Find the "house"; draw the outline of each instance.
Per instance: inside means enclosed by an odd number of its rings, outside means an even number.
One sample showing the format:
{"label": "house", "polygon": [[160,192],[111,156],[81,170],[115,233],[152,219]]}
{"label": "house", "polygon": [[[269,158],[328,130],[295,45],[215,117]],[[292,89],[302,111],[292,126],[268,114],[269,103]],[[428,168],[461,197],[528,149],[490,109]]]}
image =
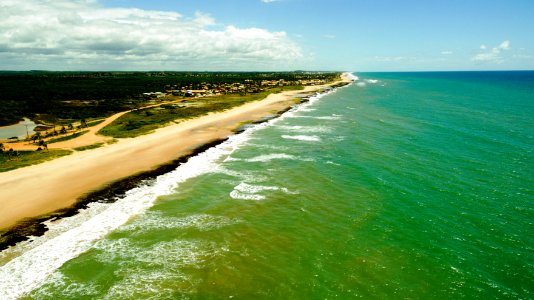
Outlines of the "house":
{"label": "house", "polygon": [[188,97],[199,96],[205,96],[208,92],[209,91],[204,89],[198,90],[192,90],[190,89],[185,91],[184,96]]}

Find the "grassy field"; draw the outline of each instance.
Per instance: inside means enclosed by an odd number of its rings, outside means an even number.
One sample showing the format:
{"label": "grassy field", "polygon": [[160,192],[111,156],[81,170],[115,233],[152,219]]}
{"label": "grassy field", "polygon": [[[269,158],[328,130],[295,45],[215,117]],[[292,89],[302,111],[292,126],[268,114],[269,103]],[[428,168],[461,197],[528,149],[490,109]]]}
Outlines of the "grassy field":
{"label": "grassy field", "polygon": [[87,121],[86,125],[90,127],[90,126],[94,126],[99,124],[103,122],[104,121],[106,120],[104,119],[95,119],[97,120]]}
{"label": "grassy field", "polygon": [[304,88],[301,86],[285,86],[282,88],[275,88],[265,92],[243,95],[231,94],[212,97],[195,98],[171,105],[163,105],[159,107],[136,110],[122,116],[110,124],[99,131],[100,134],[117,138],[135,137],[141,135],[149,133],[172,122],[184,120],[197,117],[208,113],[226,110],[243,104],[249,102],[263,99],[272,93],[276,93],[286,90],[299,90]]}
{"label": "grassy field", "polygon": [[78,132],[65,136],[57,138],[52,139],[48,141],[47,140],[47,144],[50,144],[65,141],[73,139],[78,137],[90,131],[88,130],[84,130],[86,131],[82,131]]}
{"label": "grassy field", "polygon": [[[186,98],[185,101],[174,104],[166,104],[156,107],[136,110],[124,115],[99,131],[100,134],[117,138],[135,137],[141,135],[149,133],[156,129],[171,123],[193,118],[213,112],[226,110],[243,104],[249,102],[260,100],[265,98],[270,94],[290,90],[299,90],[304,88],[301,86],[285,86],[271,89],[265,92],[242,95],[234,94],[223,95],[211,97],[193,98]],[[15,153],[10,153],[6,152],[0,153],[0,172],[4,172],[54,159],[63,156],[71,154],[72,150],[52,150],[46,151],[18,151]],[[88,129],[65,136],[48,140],[48,144],[69,140],[80,136],[88,132]],[[104,143],[97,143],[91,145],[75,148],[76,151],[81,151],[98,148],[104,145]],[[87,123],[93,125],[98,124],[104,120],[95,120]],[[115,139],[107,143],[109,144],[117,141]]]}
{"label": "grassy field", "polygon": [[0,153],[0,172],[4,172],[15,169],[35,164],[41,163],[45,161],[51,160],[63,156],[68,155],[73,152],[69,150],[47,150],[45,151],[16,151],[16,153],[10,153],[6,152]]}
{"label": "grassy field", "polygon": [[79,151],[83,151],[87,150],[94,149],[98,148],[104,145],[104,143],[95,143],[90,145],[78,147],[74,148],[74,150]]}

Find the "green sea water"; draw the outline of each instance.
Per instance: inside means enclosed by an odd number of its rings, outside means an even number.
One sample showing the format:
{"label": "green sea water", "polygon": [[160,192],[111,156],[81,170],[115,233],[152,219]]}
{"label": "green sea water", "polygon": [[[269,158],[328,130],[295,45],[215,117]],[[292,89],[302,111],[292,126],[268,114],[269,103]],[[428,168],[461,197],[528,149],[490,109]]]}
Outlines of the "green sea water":
{"label": "green sea water", "polygon": [[[47,236],[0,256],[0,289],[7,296],[28,299],[376,299],[533,299],[534,292],[534,72],[362,73],[354,84],[317,98],[276,120],[263,124],[236,137],[172,172],[141,186],[114,204],[97,204],[72,220],[65,219]],[[26,285],[27,293],[12,292]]]}

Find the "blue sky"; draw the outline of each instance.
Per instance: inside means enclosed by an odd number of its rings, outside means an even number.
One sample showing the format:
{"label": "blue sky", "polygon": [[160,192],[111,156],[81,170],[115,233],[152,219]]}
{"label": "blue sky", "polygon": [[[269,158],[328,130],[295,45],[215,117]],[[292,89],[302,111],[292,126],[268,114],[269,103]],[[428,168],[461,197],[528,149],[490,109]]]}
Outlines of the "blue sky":
{"label": "blue sky", "polygon": [[37,0],[2,0],[7,2],[0,14],[0,47],[0,69],[25,69],[200,70],[296,70],[407,71],[438,70],[491,70],[534,69],[534,0],[488,1],[358,0],[178,0],[173,1],[153,0],[79,0],[75,1],[57,0],[48,2]]}

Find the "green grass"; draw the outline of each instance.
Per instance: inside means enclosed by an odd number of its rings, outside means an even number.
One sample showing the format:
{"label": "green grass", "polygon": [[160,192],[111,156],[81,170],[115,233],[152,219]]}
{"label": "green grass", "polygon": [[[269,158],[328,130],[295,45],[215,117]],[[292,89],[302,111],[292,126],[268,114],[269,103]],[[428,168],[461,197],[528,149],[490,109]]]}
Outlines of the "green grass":
{"label": "green grass", "polygon": [[292,85],[288,86],[285,86],[277,88],[275,88],[273,92],[282,91],[298,90],[302,90],[305,88],[301,85]]}
{"label": "green grass", "polygon": [[83,131],[77,132],[69,135],[57,138],[52,139],[47,141],[47,144],[50,144],[65,141],[73,139],[78,137],[88,132],[89,132],[89,130],[85,130]]}
{"label": "green grass", "polygon": [[105,121],[105,119],[99,119],[95,120],[89,121],[86,122],[87,126],[94,126],[99,124]]}
{"label": "green grass", "polygon": [[4,172],[31,165],[40,163],[57,158],[63,156],[68,155],[73,152],[69,150],[50,150],[48,151],[44,150],[42,151],[15,151],[15,153],[9,154],[6,152],[0,153],[0,172]]}
{"label": "green grass", "polygon": [[263,99],[272,93],[288,90],[302,89],[302,86],[288,86],[281,88],[275,88],[265,92],[243,95],[234,94],[222,95],[214,97],[195,98],[175,105],[164,105],[160,107],[151,108],[136,110],[122,116],[107,126],[101,129],[98,133],[107,136],[118,138],[134,137],[152,132],[156,129],[164,126],[174,121],[179,121],[193,118],[213,112],[226,110],[243,104],[249,102]]}
{"label": "green grass", "polygon": [[83,151],[98,148],[104,145],[104,143],[96,143],[94,144],[88,145],[74,148],[74,150],[79,151]]}

